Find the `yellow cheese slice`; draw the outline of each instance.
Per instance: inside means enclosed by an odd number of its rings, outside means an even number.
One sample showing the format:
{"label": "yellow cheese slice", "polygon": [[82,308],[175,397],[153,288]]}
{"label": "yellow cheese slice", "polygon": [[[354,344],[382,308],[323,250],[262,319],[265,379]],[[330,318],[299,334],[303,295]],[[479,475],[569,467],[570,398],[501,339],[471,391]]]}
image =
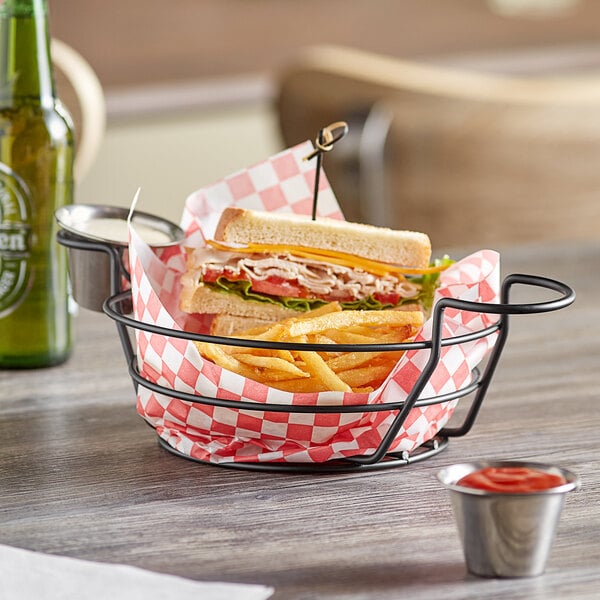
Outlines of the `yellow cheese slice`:
{"label": "yellow cheese slice", "polygon": [[448,266],[425,267],[427,268],[408,267],[367,259],[351,254],[332,250],[280,244],[260,244],[250,243],[243,246],[232,246],[212,240],[206,242],[213,248],[228,252],[273,254],[278,253],[287,253],[297,256],[314,260],[331,263],[353,268],[357,267],[365,271],[379,276],[383,276],[392,274],[398,277],[405,275],[417,275],[442,272]]}

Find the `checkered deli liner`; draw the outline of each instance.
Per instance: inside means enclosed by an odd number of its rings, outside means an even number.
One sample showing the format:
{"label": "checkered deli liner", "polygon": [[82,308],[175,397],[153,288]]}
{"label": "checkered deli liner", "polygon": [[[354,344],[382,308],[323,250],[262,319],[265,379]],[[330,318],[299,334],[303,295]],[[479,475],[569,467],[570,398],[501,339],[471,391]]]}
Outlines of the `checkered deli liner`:
{"label": "checkered deli liner", "polygon": [[[160,394],[138,386],[137,411],[169,445],[192,458],[218,463],[235,461],[254,462],[321,462],[353,455],[369,454],[376,450],[397,413],[392,411],[349,413],[296,413],[259,410],[261,404],[342,405],[395,402],[405,399],[428,360],[429,350],[410,350],[405,353],[382,386],[369,394],[333,392],[309,393],[290,393],[271,388],[224,369],[201,357],[192,341],[136,330],[138,367],[145,378],[167,388],[214,398],[257,403],[258,410],[252,411],[194,403]],[[181,224],[187,235],[186,245],[203,244],[204,238],[211,238],[222,210],[229,205],[274,211],[310,214],[316,162],[302,160],[313,148],[307,141],[195,193],[187,199]],[[134,315],[137,320],[176,330],[201,331],[206,324],[203,319],[182,313],[179,309],[180,275],[185,267],[184,247],[178,248],[159,259],[131,228],[130,253]],[[437,294],[477,302],[497,302],[499,286],[499,257],[494,251],[482,250],[458,262],[443,273]],[[429,397],[452,392],[468,383],[473,369],[491,349],[497,336],[493,334],[472,342],[443,347],[440,361],[420,397]],[[391,446],[390,451],[411,451],[433,437],[449,421],[458,400],[413,408]],[[446,309],[442,336],[447,337],[465,334],[492,325],[496,316]],[[320,178],[319,215],[342,219],[341,210],[323,173]],[[417,339],[426,341],[431,335],[431,322],[426,322]]]}

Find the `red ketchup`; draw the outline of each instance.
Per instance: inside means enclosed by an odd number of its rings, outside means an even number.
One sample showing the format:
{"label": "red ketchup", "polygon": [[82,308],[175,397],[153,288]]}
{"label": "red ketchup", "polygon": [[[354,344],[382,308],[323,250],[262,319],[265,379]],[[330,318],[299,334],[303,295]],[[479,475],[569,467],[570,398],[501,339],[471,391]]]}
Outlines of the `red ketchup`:
{"label": "red ketchup", "polygon": [[540,491],[560,486],[566,483],[566,479],[562,476],[526,467],[514,466],[516,467],[487,467],[469,474],[458,480],[457,485],[477,489],[501,493],[523,493]]}

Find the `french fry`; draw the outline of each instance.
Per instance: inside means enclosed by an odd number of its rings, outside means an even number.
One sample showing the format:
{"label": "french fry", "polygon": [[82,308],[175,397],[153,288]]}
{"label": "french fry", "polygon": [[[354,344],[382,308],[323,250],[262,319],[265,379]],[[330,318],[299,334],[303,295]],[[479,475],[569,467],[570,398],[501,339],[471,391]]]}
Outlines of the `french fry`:
{"label": "french fry", "polygon": [[292,354],[289,350],[285,350],[282,349],[278,350],[274,350],[272,351],[275,355],[283,360],[285,360],[292,363],[294,362],[294,358]]}
{"label": "french fry", "polygon": [[424,320],[420,311],[342,311],[341,306],[334,302],[320,308],[280,322],[248,330],[234,337],[249,339],[330,345],[332,349],[319,351],[235,347],[196,342],[196,346],[202,355],[224,368],[277,389],[292,392],[310,392],[333,391],[369,393],[381,385],[402,355],[404,351],[340,352],[335,349],[337,344],[381,344],[411,341]]}
{"label": "french fry", "polygon": [[323,332],[327,330],[347,328],[357,325],[378,325],[399,326],[408,325],[420,328],[423,322],[423,314],[419,311],[352,311],[348,310],[326,314],[309,319],[291,319],[287,321],[286,332],[289,337],[295,337]]}
{"label": "french fry", "polygon": [[216,364],[230,371],[235,372],[248,378],[255,379],[257,374],[256,370],[248,367],[226,352],[221,346],[200,342],[195,342],[200,354],[207,358]]}
{"label": "french fry", "polygon": [[331,368],[329,368],[323,359],[316,352],[300,351],[297,353],[302,359],[311,375],[317,379],[322,380],[328,390],[337,391],[348,392],[352,391],[350,386],[342,381]]}
{"label": "french fry", "polygon": [[363,344],[376,343],[379,341],[376,335],[371,334],[367,335],[357,333],[347,330],[327,330],[324,334],[338,344]]}
{"label": "french fry", "polygon": [[332,313],[341,312],[343,307],[337,302],[330,302],[316,309],[303,313],[295,318],[302,319],[309,319]]}
{"label": "french fry", "polygon": [[288,362],[291,363],[295,362],[292,354],[289,350],[257,348],[248,347],[230,346],[227,351],[234,356],[238,356],[240,354],[251,354],[257,356],[273,356]]}
{"label": "french fry", "polygon": [[275,323],[260,333],[255,335],[244,336],[244,334],[240,334],[235,337],[240,337],[243,339],[256,339],[268,341],[278,341],[285,332],[282,323]]}
{"label": "french fry", "polygon": [[239,353],[235,357],[239,362],[253,367],[257,367],[271,371],[276,371],[285,373],[289,376],[302,377],[309,377],[309,374],[298,368],[293,362],[289,362],[275,356],[258,356],[253,354]]}
{"label": "french fry", "polygon": [[270,386],[273,387],[278,387],[279,382],[283,383],[297,381],[305,381],[309,382],[312,381],[313,391],[315,383],[308,372],[304,371],[304,376],[300,377],[293,377],[288,373],[281,371],[263,370],[255,376],[255,380]]}
{"label": "french fry", "polygon": [[368,384],[375,381],[382,381],[390,372],[392,368],[385,365],[380,365],[378,366],[371,366],[360,368],[351,369],[338,373],[338,377],[348,385],[353,388],[357,388]]}
{"label": "french fry", "polygon": [[341,332],[351,334],[358,336],[363,336],[369,339],[374,342],[378,341],[378,335],[380,331],[379,327],[375,326],[359,325],[355,325],[341,330]]}
{"label": "french fry", "polygon": [[323,382],[310,377],[305,379],[297,379],[272,382],[271,387],[293,393],[311,393],[329,391]]}
{"label": "french fry", "polygon": [[327,365],[328,366],[337,373],[350,369],[356,368],[363,365],[368,362],[372,362],[380,353],[372,352],[348,352],[326,361]]}
{"label": "french fry", "polygon": [[336,344],[336,341],[329,336],[324,334],[314,334],[312,342],[320,344]]}
{"label": "french fry", "polygon": [[[276,323],[260,326],[237,333],[234,337],[245,339],[261,339],[271,341],[275,341],[283,334],[281,323]],[[315,317],[341,311],[342,309],[340,304],[336,302],[331,302],[311,311],[305,313],[301,313],[293,319],[311,319]]]}
{"label": "french fry", "polygon": [[365,387],[361,387],[353,388],[353,392],[356,393],[369,393],[373,392],[376,388],[372,386],[363,386]]}
{"label": "french fry", "polygon": [[267,323],[269,324],[262,325],[242,331],[231,337],[235,337],[245,339],[249,338],[250,339],[257,336],[262,334],[267,331],[273,327],[273,323]]}

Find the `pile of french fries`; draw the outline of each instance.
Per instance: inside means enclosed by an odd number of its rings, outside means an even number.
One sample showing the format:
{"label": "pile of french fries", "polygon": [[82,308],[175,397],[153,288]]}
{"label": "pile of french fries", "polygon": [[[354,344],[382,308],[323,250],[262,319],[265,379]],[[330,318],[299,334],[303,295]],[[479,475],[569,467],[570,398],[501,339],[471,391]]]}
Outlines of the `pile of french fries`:
{"label": "pile of french fries", "polygon": [[204,342],[195,342],[201,355],[228,370],[275,388],[290,392],[315,392],[330,391],[353,392],[371,392],[382,384],[404,351],[388,351],[366,352],[361,351],[341,352],[335,350],[335,344],[379,344],[407,342],[412,340],[423,323],[423,314],[419,311],[388,310],[380,311],[362,311],[342,310],[338,303],[332,302],[320,308],[274,324],[237,333],[234,337],[244,339],[299,343],[331,344],[331,351],[283,350],[220,345]]}

